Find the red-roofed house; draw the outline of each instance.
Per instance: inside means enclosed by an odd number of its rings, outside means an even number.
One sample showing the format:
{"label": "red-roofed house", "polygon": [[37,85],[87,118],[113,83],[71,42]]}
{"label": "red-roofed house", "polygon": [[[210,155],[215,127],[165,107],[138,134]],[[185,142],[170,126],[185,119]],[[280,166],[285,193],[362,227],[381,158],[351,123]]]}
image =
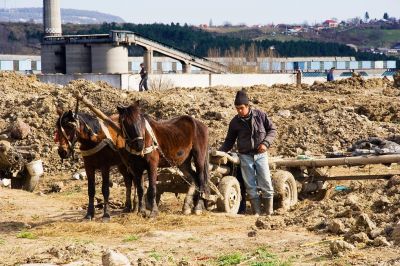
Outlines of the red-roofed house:
{"label": "red-roofed house", "polygon": [[328,28],[334,28],[338,27],[339,23],[337,21],[333,20],[325,20],[327,21],[323,22],[323,26],[327,27]]}

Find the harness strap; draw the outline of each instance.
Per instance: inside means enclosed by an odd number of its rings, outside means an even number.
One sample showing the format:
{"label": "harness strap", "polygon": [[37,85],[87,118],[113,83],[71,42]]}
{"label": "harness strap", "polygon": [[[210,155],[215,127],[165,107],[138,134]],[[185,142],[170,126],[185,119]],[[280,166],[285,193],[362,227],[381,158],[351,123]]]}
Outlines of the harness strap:
{"label": "harness strap", "polygon": [[88,150],[82,150],[80,151],[82,156],[85,157],[90,156],[95,154],[104,148],[104,147],[109,146],[112,150],[117,151],[116,147],[115,146],[111,137],[111,135],[108,128],[101,119],[98,119],[100,126],[106,137],[105,139],[104,139],[98,144],[93,148]]}
{"label": "harness strap", "polygon": [[104,147],[109,146],[112,150],[117,151],[117,150],[114,145],[112,141],[113,140],[107,139],[103,139],[102,141],[93,148],[88,150],[80,150],[80,152],[83,157],[87,157],[95,154],[104,148]]}
{"label": "harness strap", "polygon": [[135,150],[130,148],[129,146],[125,145],[125,149],[130,153],[136,155],[145,156],[143,155],[148,154],[159,148],[157,140],[153,130],[147,119],[143,119],[145,120],[145,128],[150,135],[150,136],[152,140],[152,145],[144,148],[143,150],[138,152],[138,151]]}

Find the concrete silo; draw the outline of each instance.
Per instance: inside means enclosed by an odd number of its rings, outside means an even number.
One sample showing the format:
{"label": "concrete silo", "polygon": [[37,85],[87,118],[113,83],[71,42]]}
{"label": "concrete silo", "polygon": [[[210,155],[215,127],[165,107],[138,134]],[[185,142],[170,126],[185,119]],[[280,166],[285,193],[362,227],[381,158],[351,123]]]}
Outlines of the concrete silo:
{"label": "concrete silo", "polygon": [[107,43],[101,44],[92,45],[91,49],[92,73],[128,73],[128,51],[127,47],[123,46],[116,46],[111,43]]}
{"label": "concrete silo", "polygon": [[60,0],[44,0],[43,3],[43,14],[44,28],[44,32],[45,36],[62,36],[61,19]]}

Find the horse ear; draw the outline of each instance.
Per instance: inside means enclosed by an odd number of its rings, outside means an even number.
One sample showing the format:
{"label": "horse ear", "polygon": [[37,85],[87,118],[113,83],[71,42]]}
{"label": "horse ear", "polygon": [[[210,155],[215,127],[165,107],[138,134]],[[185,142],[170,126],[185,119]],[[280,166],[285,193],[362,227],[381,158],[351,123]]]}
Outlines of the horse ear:
{"label": "horse ear", "polygon": [[59,116],[61,116],[64,112],[62,108],[58,107],[57,107],[56,111]]}
{"label": "horse ear", "polygon": [[119,114],[122,115],[125,111],[125,107],[124,107],[120,105],[118,105],[117,108]]}
{"label": "horse ear", "polygon": [[71,118],[74,118],[74,114],[73,114],[72,110],[69,110],[67,116]]}

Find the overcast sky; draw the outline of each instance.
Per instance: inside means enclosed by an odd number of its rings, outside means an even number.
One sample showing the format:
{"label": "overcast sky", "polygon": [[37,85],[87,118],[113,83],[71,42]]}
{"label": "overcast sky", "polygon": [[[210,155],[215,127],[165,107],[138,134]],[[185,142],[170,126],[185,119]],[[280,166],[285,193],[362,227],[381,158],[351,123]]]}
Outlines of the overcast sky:
{"label": "overcast sky", "polygon": [[[193,24],[208,24],[210,19],[217,25],[229,22],[234,24],[243,23],[248,25],[276,23],[300,23],[307,22],[311,24],[333,18],[341,20],[357,17],[364,17],[365,12],[369,13],[370,18],[382,18],[385,11],[392,17],[400,18],[400,0],[394,0],[280,0],[166,0],[61,0],[61,7],[99,11],[122,17],[126,22],[141,23],[152,23],[156,22],[167,23],[175,22]],[[0,0],[0,8],[41,7],[43,0]]]}

